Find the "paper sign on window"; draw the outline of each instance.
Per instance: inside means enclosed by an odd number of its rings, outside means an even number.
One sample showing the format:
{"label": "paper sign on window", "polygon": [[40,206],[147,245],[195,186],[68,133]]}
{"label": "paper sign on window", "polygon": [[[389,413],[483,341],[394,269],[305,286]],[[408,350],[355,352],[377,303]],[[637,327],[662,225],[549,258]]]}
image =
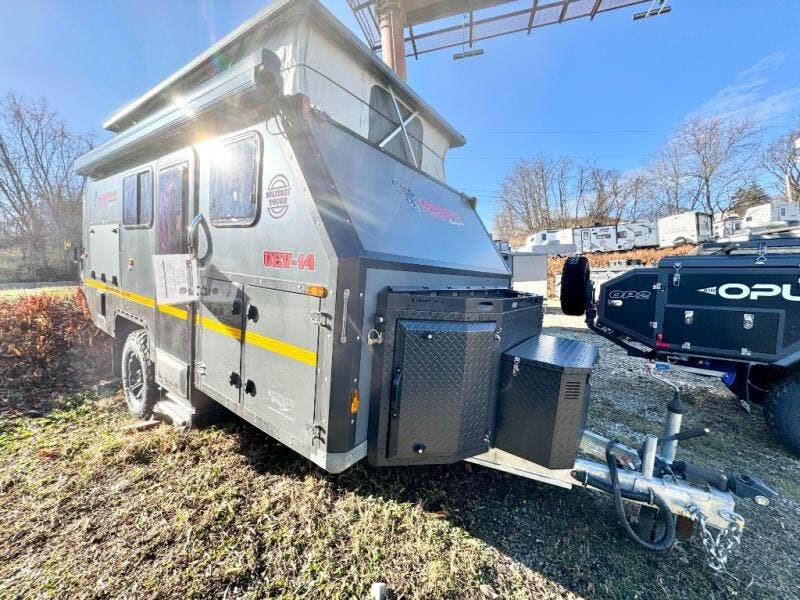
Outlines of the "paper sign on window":
{"label": "paper sign on window", "polygon": [[197,263],[191,254],[164,254],[152,256],[156,291],[156,304],[179,304],[192,302],[198,299],[198,272]]}

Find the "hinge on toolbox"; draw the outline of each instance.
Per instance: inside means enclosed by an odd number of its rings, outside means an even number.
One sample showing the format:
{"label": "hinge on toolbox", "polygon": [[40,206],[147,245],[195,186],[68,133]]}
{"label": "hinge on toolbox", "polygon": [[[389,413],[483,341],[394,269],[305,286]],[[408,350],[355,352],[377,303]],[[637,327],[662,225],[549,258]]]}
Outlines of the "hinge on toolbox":
{"label": "hinge on toolbox", "polygon": [[197,374],[201,376],[207,375],[206,374],[207,368],[205,363],[199,361],[194,363],[194,369]]}
{"label": "hinge on toolbox", "polygon": [[681,277],[680,272],[681,266],[682,266],[680,262],[677,262],[673,265],[675,272],[673,275],[672,280],[673,286],[679,286]]}
{"label": "hinge on toolbox", "polygon": [[330,328],[329,320],[330,321],[332,317],[329,314],[317,311],[315,311],[310,313],[310,319],[312,323],[321,327],[326,328]]}
{"label": "hinge on toolbox", "polygon": [[755,260],[755,264],[760,265],[765,264],[767,260],[767,244],[765,241],[761,241],[758,245],[758,255]]}
{"label": "hinge on toolbox", "polygon": [[514,359],[512,369],[512,377],[516,377],[518,374],[520,370],[520,365],[521,361],[520,357],[514,357]]}

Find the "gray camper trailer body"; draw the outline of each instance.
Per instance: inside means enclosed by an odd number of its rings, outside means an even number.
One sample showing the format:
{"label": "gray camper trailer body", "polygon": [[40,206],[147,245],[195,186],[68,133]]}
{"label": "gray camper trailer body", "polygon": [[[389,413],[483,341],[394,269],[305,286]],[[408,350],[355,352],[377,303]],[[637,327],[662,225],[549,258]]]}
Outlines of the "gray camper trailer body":
{"label": "gray camper trailer body", "polygon": [[[84,197],[84,251],[81,265],[84,288],[95,324],[115,338],[116,361],[128,399],[151,374],[158,394],[149,408],[186,424],[199,423],[220,404],[330,472],[340,472],[366,456],[375,465],[448,463],[463,459],[563,486],[584,485],[646,505],[662,498],[662,514],[698,519],[719,530],[722,544],[738,525],[732,491],[680,480],[656,469],[656,443],[644,454],[584,431],[589,399],[589,375],[598,351],[587,343],[541,335],[542,297],[511,291],[511,275],[476,212],[474,200],[443,183],[445,151],[465,140],[314,0],[286,0],[274,4],[105,123],[117,136],[79,159],[78,172],[91,178]],[[197,298],[183,304],[157,302],[155,262],[165,256],[188,255],[198,266]],[[576,458],[579,448],[607,464]],[[624,457],[627,468],[617,474],[614,457]]]}
{"label": "gray camper trailer body", "polygon": [[[315,76],[293,78],[282,68],[284,92],[309,91],[313,105],[297,96],[287,101],[281,117],[268,118],[253,98],[258,95],[259,48],[223,41],[207,56],[226,56],[232,65],[220,74],[201,80],[210,60],[202,57],[105,124],[119,135],[82,158],[77,168],[92,178],[86,193],[84,283],[97,326],[121,340],[134,326],[148,329],[156,381],[169,397],[165,409],[190,421],[211,406],[203,397],[215,400],[328,470],[339,471],[366,456],[372,373],[372,348],[367,344],[379,292],[388,286],[478,290],[509,287],[510,274],[468,198],[441,182],[446,145],[460,145],[464,140],[368,52],[352,54],[362,47],[317,3],[280,2],[230,36],[230,40],[253,39]],[[199,235],[200,255],[212,248],[212,259],[201,269],[201,301],[184,305],[156,305],[152,255],[188,252],[187,226],[199,214],[209,222],[209,238]],[[381,147],[396,127],[375,120],[375,89],[356,89],[345,107],[335,75],[346,79],[353,62],[360,63],[361,77],[396,100],[405,120],[413,112],[424,137],[407,144],[402,130]],[[227,153],[248,164],[235,173],[262,202],[235,208],[212,206],[218,158]],[[125,223],[126,193],[152,204],[142,222]],[[335,63],[330,76],[320,69],[337,51],[345,64]],[[370,143],[370,128],[381,129],[382,137]],[[359,399],[357,411],[350,413],[355,391]],[[357,122],[348,114],[363,113]]]}

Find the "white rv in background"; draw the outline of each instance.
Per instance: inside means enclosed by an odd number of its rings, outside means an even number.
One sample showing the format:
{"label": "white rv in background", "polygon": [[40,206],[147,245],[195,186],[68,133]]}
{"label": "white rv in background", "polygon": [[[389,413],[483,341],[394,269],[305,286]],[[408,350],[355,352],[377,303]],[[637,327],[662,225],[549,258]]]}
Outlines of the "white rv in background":
{"label": "white rv in background", "polygon": [[529,236],[526,242],[526,246],[530,248],[534,246],[538,246],[552,244],[573,244],[573,238],[572,229],[549,229],[538,231]]}
{"label": "white rv in background", "polygon": [[[621,249],[653,247],[658,245],[658,234],[656,225],[651,223],[622,223],[617,226],[617,238]],[[621,246],[628,246],[624,248]]]}
{"label": "white rv in background", "polygon": [[749,208],[745,213],[743,224],[743,229],[750,229],[767,226],[772,223],[776,223],[794,221],[800,220],[800,204],[796,202],[792,202],[774,201]]}
{"label": "white rv in background", "polygon": [[672,215],[658,219],[658,246],[664,248],[689,243],[695,244],[709,241],[713,238],[712,215],[705,213],[693,211],[689,211]]}
{"label": "white rv in background", "polygon": [[574,242],[579,253],[622,251],[636,248],[649,247],[658,245],[657,227],[653,224],[645,223],[622,223],[615,225],[598,226],[573,229]]}
{"label": "white rv in background", "polygon": [[743,220],[735,213],[722,212],[714,214],[713,223],[713,230],[714,238],[725,238],[737,235],[741,233],[743,225]]}
{"label": "white rv in background", "polygon": [[573,230],[573,237],[578,253],[605,252],[617,251],[625,248],[620,248],[617,233],[616,226],[610,225],[608,226],[599,226],[584,228],[578,228]]}

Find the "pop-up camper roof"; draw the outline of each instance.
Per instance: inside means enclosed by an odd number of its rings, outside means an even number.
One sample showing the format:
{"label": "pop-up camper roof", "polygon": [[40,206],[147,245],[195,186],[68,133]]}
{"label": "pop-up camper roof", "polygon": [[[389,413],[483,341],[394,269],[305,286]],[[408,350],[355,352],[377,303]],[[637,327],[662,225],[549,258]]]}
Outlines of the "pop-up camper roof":
{"label": "pop-up camper roof", "polygon": [[[193,97],[224,77],[233,82],[233,72],[261,49],[271,50],[280,58],[284,95],[304,93],[312,104],[352,131],[376,143],[381,143],[396,121],[398,108],[408,131],[421,151],[415,161],[420,169],[441,180],[444,179],[444,159],[448,148],[463,146],[466,140],[326,9],[316,0],[279,0],[266,8],[162,82],[116,112],[102,125],[118,135],[84,157],[78,166],[79,172],[91,175],[98,170],[103,171],[104,157],[113,151],[119,154],[127,140],[140,138],[146,130],[153,132],[156,121],[166,122],[168,110],[191,103]],[[376,126],[376,119],[389,119],[384,126]],[[393,143],[401,144],[399,135]],[[383,132],[384,138],[377,138]]]}

